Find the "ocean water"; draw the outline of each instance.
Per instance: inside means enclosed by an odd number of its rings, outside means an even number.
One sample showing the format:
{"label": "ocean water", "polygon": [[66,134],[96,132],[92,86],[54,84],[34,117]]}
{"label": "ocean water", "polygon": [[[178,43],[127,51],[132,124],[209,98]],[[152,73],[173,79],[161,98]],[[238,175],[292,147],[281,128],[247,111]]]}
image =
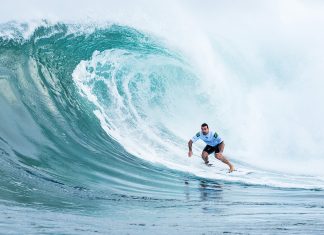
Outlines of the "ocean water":
{"label": "ocean water", "polygon": [[[321,91],[320,63],[324,57],[320,47],[314,50],[317,41],[309,44],[308,38],[298,38],[292,46],[287,35],[272,36],[275,43],[258,40],[258,54],[253,49],[242,35],[242,43],[226,38],[233,34],[219,26],[220,32],[214,34],[204,28],[194,29],[196,35],[189,40],[182,41],[191,31],[182,31],[175,35],[171,33],[175,28],[138,27],[138,22],[134,24],[109,20],[98,22],[82,20],[75,22],[64,20],[54,21],[44,19],[37,21],[8,21],[0,24],[0,209],[0,234],[291,234],[324,234],[323,118],[324,112],[320,102],[323,97]],[[229,174],[226,166],[210,156],[211,167],[206,167],[199,156],[204,143],[195,144],[193,158],[187,158],[187,142],[199,129],[201,123],[205,121],[225,139],[225,154],[235,165],[236,171]]]}

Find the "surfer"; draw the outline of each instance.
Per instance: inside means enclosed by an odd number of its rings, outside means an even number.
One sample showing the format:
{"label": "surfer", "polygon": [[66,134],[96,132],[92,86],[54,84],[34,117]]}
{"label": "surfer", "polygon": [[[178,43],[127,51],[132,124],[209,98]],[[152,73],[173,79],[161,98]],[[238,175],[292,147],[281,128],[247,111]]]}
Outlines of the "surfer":
{"label": "surfer", "polygon": [[211,153],[215,152],[215,158],[221,161],[229,166],[229,172],[235,171],[234,170],[234,166],[230,163],[228,159],[227,160],[223,154],[223,153],[225,145],[223,140],[221,138],[217,133],[213,131],[209,131],[209,129],[208,124],[204,123],[201,126],[201,131],[199,132],[189,140],[188,145],[189,149],[188,156],[191,157],[193,153],[192,150],[192,144],[198,140],[199,139],[203,140],[206,144],[207,144],[203,150],[201,156],[207,166],[209,162],[208,157]]}

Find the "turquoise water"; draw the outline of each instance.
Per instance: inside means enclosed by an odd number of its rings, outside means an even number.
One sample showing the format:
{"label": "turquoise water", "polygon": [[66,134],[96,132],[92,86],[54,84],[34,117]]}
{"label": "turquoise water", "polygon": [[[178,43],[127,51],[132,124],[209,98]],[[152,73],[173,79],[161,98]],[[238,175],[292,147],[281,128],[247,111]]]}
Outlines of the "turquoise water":
{"label": "turquoise water", "polygon": [[[234,152],[230,157],[238,170],[232,174],[226,174],[226,167],[213,160],[215,167],[206,168],[199,157],[200,145],[195,150],[195,158],[187,159],[187,141],[190,137],[184,129],[202,118],[206,109],[217,108],[217,103],[201,90],[200,75],[185,54],[173,47],[157,36],[125,26],[113,24],[102,27],[93,26],[84,31],[85,25],[60,23],[54,24],[42,23],[27,39],[22,33],[28,24],[7,23],[0,25],[3,33],[0,39],[0,131],[1,177],[0,182],[1,234],[164,234],[217,234],[221,233],[266,234],[322,234],[324,230],[323,177],[307,173],[288,173],[277,170],[266,169],[243,160]],[[190,116],[190,109],[195,109],[195,114]],[[221,129],[225,136],[229,130]]]}

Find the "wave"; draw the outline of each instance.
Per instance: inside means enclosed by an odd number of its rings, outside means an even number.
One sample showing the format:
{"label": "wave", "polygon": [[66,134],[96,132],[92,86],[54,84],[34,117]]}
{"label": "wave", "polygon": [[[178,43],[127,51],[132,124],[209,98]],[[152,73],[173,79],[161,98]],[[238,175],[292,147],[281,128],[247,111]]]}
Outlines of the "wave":
{"label": "wave", "polygon": [[[217,99],[223,99],[221,93],[211,96],[204,90],[207,83],[187,55],[170,45],[162,38],[125,26],[110,24],[101,27],[64,23],[50,24],[44,21],[31,32],[28,24],[20,24],[12,22],[2,25],[0,41],[0,88],[1,126],[0,130],[1,170],[4,176],[1,181],[1,186],[6,192],[3,197],[12,198],[14,190],[33,195],[33,188],[38,188],[40,192],[47,195],[55,192],[70,193],[81,192],[88,197],[94,191],[104,197],[107,192],[141,194],[146,193],[167,197],[179,193],[178,183],[189,177],[196,178],[206,178],[220,181],[277,187],[323,189],[323,179],[319,176],[307,174],[291,174],[263,168],[250,161],[245,161],[238,152],[229,151],[229,156],[239,170],[233,174],[227,174],[223,165],[215,163],[215,168],[206,168],[198,155],[190,159],[186,157],[186,142],[191,136],[196,124],[198,128],[201,121],[208,119],[216,119],[216,123],[224,123],[221,117],[222,110]],[[198,144],[194,150],[197,154],[202,146]],[[219,127],[225,136],[229,134],[227,130]]]}

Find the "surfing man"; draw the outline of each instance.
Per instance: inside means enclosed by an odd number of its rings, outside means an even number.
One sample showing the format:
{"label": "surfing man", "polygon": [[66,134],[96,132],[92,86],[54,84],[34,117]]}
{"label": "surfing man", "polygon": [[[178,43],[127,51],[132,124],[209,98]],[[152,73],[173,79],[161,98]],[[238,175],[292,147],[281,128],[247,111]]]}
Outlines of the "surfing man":
{"label": "surfing man", "polygon": [[199,139],[203,140],[207,145],[206,146],[203,150],[201,155],[203,160],[204,160],[206,165],[208,165],[209,161],[208,162],[208,157],[211,153],[215,152],[215,158],[221,161],[229,166],[229,172],[230,172],[234,171],[234,166],[230,163],[228,159],[227,160],[223,154],[223,153],[225,145],[223,141],[219,135],[215,132],[213,131],[209,131],[209,126],[205,123],[204,122],[201,126],[201,131],[199,132],[193,137],[189,140],[188,145],[189,149],[188,156],[191,157],[193,153],[192,150],[192,144],[198,140]]}

